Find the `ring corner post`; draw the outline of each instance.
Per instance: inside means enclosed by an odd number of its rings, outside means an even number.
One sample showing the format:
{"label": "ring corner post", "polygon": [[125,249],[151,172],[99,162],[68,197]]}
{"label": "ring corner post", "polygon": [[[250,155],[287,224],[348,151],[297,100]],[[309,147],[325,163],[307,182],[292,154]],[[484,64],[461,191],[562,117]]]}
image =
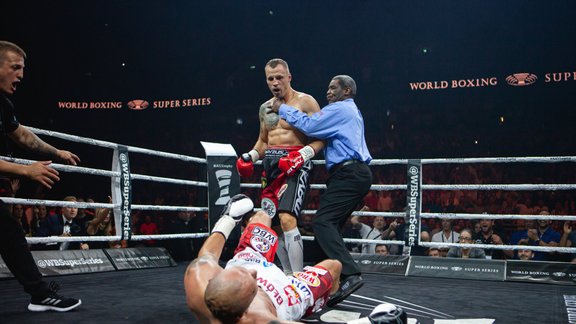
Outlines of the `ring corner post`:
{"label": "ring corner post", "polygon": [[[208,221],[210,232],[220,216],[221,212],[232,196],[240,193],[240,179],[235,166],[237,155],[233,147],[229,144],[214,143],[201,141],[201,143],[206,153],[206,163],[208,190],[208,200],[209,216]],[[239,240],[240,234],[239,228],[236,228],[231,234],[227,244],[235,244]]]}
{"label": "ring corner post", "polygon": [[421,223],[420,212],[421,214],[422,194],[422,165],[421,160],[408,160],[407,169],[407,190],[406,194],[407,200],[407,206],[405,220],[406,225],[405,228],[405,247],[402,255],[410,255],[413,246],[419,246],[419,238]]}
{"label": "ring corner post", "polygon": [[132,197],[132,181],[131,177],[128,150],[127,146],[118,145],[113,154],[112,171],[121,173],[119,177],[114,177],[111,182],[111,190],[114,207],[113,207],[116,235],[121,235],[121,240],[130,240],[132,235],[131,201]]}

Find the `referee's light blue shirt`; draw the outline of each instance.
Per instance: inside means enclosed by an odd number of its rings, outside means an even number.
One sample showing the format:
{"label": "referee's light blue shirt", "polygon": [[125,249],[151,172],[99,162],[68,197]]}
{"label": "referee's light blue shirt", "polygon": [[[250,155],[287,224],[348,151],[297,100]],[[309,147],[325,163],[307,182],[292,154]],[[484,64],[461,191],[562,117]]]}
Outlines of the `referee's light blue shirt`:
{"label": "referee's light blue shirt", "polygon": [[324,150],[326,163],[326,167],[329,171],[334,165],[347,160],[356,159],[368,164],[372,159],[367,147],[364,135],[364,123],[363,118],[353,99],[349,98],[342,101],[335,102],[328,105],[321,109],[322,110],[310,116],[293,107],[283,104],[279,107],[279,116],[284,119],[292,126],[298,129],[307,136],[323,140],[327,143]]}

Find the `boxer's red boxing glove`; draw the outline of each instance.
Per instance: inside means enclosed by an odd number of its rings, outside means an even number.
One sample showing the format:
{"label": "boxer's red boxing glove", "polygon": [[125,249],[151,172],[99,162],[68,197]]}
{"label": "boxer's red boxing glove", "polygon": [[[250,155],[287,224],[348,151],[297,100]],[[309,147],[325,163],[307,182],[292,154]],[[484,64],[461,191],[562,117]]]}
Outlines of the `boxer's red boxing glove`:
{"label": "boxer's red boxing glove", "polygon": [[242,154],[237,160],[236,166],[239,174],[242,177],[248,177],[252,176],[254,169],[254,160],[258,160],[258,152],[255,150],[250,151],[250,152]]}
{"label": "boxer's red boxing glove", "polygon": [[303,166],[305,162],[311,159],[315,154],[315,152],[313,148],[309,146],[305,146],[305,147],[297,151],[292,151],[286,156],[280,158],[278,165],[279,169],[289,176],[293,175]]}

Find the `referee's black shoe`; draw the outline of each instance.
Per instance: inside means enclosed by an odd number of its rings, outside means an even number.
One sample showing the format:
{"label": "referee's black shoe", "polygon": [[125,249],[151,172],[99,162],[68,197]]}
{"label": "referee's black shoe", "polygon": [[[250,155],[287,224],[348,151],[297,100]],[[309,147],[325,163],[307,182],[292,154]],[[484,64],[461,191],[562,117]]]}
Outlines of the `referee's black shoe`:
{"label": "referee's black shoe", "polygon": [[362,277],[359,275],[350,275],[344,279],[341,283],[340,287],[336,293],[330,297],[327,303],[327,306],[331,307],[339,303],[345,299],[350,295],[361,287],[364,283]]}

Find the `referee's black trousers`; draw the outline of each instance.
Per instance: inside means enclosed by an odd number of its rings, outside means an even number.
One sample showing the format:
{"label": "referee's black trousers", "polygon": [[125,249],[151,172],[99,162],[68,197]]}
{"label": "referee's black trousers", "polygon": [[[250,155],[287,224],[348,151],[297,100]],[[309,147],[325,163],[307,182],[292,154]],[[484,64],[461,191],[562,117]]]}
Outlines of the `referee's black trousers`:
{"label": "referee's black trousers", "polygon": [[360,270],[347,249],[342,239],[341,229],[350,215],[356,208],[369,191],[372,181],[372,173],[368,165],[361,163],[355,163],[343,166],[331,173],[326,184],[327,188],[323,195],[321,196],[318,210],[313,220],[313,225],[316,241],[324,252],[325,256],[331,259],[339,260],[343,264],[342,273],[343,277],[356,274],[360,274]]}

